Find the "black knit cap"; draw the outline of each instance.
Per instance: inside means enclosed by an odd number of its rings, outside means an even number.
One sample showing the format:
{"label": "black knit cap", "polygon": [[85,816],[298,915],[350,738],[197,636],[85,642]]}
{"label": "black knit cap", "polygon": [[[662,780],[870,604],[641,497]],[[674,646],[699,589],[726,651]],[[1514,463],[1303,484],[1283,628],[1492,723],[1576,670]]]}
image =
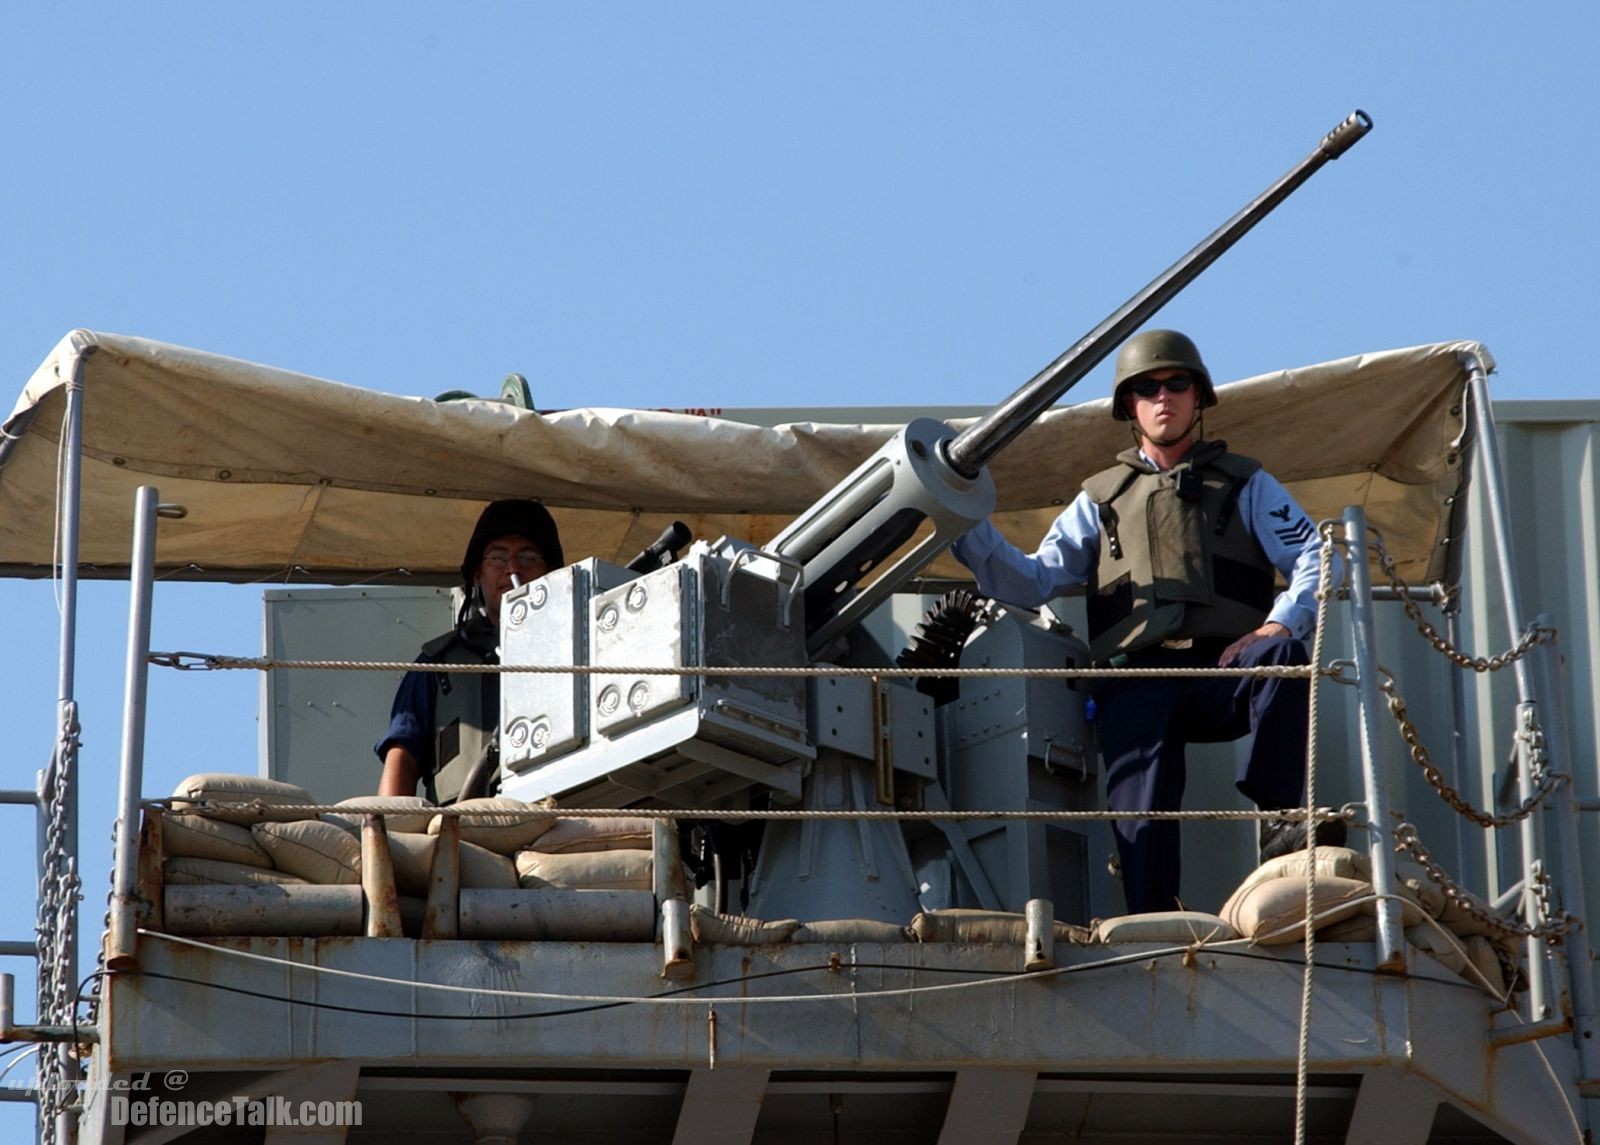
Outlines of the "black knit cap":
{"label": "black knit cap", "polygon": [[524,499],[506,499],[492,502],[481,513],[468,544],[461,568],[463,584],[469,586],[489,544],[505,536],[516,535],[526,538],[537,546],[551,571],[565,564],[556,523],[547,509],[536,502]]}

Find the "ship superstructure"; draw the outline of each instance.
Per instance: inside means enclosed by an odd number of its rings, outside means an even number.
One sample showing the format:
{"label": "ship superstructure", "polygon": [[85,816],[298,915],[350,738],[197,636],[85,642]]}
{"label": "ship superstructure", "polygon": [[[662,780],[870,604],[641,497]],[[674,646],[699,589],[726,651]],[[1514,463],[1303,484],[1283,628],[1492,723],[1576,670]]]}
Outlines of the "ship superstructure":
{"label": "ship superstructure", "polygon": [[[397,398],[139,339],[74,331],[27,385],[0,444],[0,568],[38,577],[60,559],[68,619],[80,574],[127,575],[132,587],[119,827],[110,910],[85,1000],[74,991],[71,781],[78,776],[70,619],[63,634],[61,741],[39,793],[44,891],[38,1021],[18,1024],[7,988],[0,1035],[39,1042],[50,1140],[773,1141],[1553,1141],[1586,1139],[1585,1099],[1599,1081],[1572,738],[1566,730],[1558,622],[1524,606],[1486,380],[1494,361],[1472,341],[1374,353],[1225,386],[1226,436],[1288,484],[1352,574],[1325,604],[1311,677],[1319,727],[1307,818],[1348,820],[1356,845],[1256,869],[1253,812],[1196,767],[1189,799],[1194,911],[1125,917],[1111,871],[1098,769],[1080,601],[1036,613],[972,599],[939,550],[984,515],[1030,545],[1075,486],[1122,442],[1102,403],[891,426],[794,422],[772,426],[640,411],[535,412],[510,403]],[[299,785],[284,741],[253,777],[202,766],[168,795],[142,783],[147,673],[156,669],[396,674],[381,657],[151,649],[156,580],[170,578],[361,585],[449,583],[478,506],[533,490],[553,507],[574,564],[518,588],[502,612],[499,802],[374,803],[368,762]],[[141,1124],[133,1109],[326,1112],[317,1124]],[[1468,655],[1460,591],[1469,582],[1498,620],[1504,656]],[[677,517],[700,539],[654,570],[621,563]],[[1511,677],[1504,716],[1471,707],[1464,672]],[[1389,672],[1402,639],[1444,653],[1424,679]],[[1476,568],[1462,539],[1479,504],[1499,574]],[[1160,303],[1147,298],[1086,338],[1104,351]],[[1041,379],[1082,376],[1088,352],[1058,360]]]}

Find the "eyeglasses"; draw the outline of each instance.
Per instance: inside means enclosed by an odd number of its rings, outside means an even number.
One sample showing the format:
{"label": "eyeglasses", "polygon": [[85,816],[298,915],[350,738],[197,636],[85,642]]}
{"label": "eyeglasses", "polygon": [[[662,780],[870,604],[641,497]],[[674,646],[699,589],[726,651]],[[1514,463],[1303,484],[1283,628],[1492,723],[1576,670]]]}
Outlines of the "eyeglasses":
{"label": "eyeglasses", "polygon": [[1141,398],[1154,398],[1163,387],[1173,394],[1182,394],[1194,385],[1195,379],[1192,375],[1185,374],[1162,380],[1146,377],[1129,382],[1127,386],[1130,391]]}
{"label": "eyeglasses", "polygon": [[520,569],[544,568],[547,564],[541,552],[533,548],[525,548],[514,553],[503,549],[491,549],[485,552],[482,559],[485,564],[497,569],[506,569],[514,564]]}

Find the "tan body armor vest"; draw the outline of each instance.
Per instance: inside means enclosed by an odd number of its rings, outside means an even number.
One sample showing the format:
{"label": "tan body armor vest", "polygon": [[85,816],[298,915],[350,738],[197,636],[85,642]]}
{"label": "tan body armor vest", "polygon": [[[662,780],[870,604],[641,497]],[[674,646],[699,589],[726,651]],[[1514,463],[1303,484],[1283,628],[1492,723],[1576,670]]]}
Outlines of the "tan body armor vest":
{"label": "tan body armor vest", "polygon": [[[429,798],[443,805],[454,801],[473,767],[493,745],[498,722],[498,677],[480,673],[438,673],[434,724],[435,765],[432,774],[423,778]],[[430,663],[485,664],[494,662],[494,633],[469,622],[464,634],[459,628],[427,642],[420,651]]]}
{"label": "tan body armor vest", "polygon": [[1227,453],[1224,441],[1198,443],[1181,464],[1160,472],[1131,448],[1118,456],[1119,464],[1088,479],[1082,487],[1096,503],[1101,526],[1100,553],[1087,600],[1092,660],[1103,664],[1115,656],[1173,640],[1214,637],[1233,639],[1263,624],[1274,598],[1275,570],[1237,512],[1237,501],[1250,477],[1262,467],[1256,460]]}

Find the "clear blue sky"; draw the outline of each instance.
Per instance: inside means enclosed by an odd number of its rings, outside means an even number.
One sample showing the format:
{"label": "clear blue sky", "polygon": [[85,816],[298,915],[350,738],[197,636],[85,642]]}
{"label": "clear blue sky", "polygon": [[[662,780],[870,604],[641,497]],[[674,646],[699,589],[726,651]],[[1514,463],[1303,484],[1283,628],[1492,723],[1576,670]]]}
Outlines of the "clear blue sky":
{"label": "clear blue sky", "polygon": [[[1303,155],[1355,106],[1377,126],[1169,307],[1160,321],[1195,333],[1219,379],[1436,339],[1481,339],[1500,359],[1499,398],[1594,397],[1585,353],[1599,328],[1595,207],[1600,7],[1591,2],[1463,3],[803,4],[11,4],[0,16],[0,134],[7,165],[0,196],[0,388],[12,396],[62,333],[76,326],[146,336],[392,392],[493,391],[509,370],[528,375],[540,406],[720,406],[974,403],[1002,398]],[[126,600],[123,586],[86,586],[79,688],[85,707],[85,917],[102,912],[115,774]],[[255,680],[156,676],[148,791],[159,794],[189,770],[255,768]],[[8,735],[0,786],[29,787],[52,739],[56,620],[48,585],[6,584]],[[157,600],[156,644],[252,653],[260,645],[258,591],[166,588]],[[32,926],[26,818],[13,810],[1,834],[12,873],[0,917],[6,938]],[[1098,397],[1109,374],[1103,365],[1080,389]]]}

